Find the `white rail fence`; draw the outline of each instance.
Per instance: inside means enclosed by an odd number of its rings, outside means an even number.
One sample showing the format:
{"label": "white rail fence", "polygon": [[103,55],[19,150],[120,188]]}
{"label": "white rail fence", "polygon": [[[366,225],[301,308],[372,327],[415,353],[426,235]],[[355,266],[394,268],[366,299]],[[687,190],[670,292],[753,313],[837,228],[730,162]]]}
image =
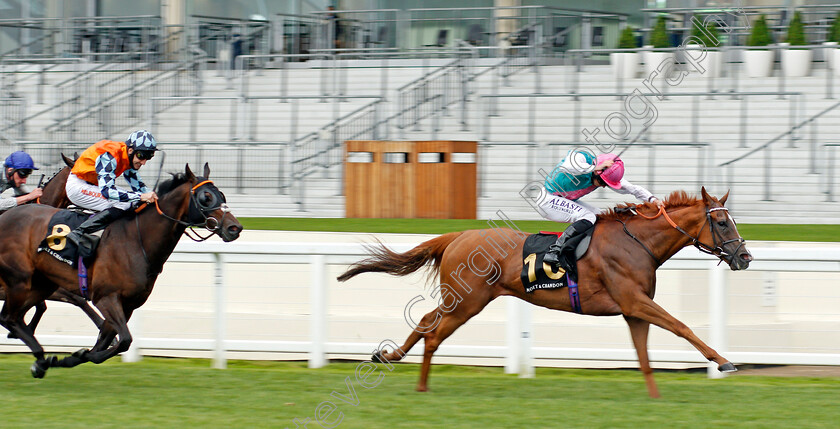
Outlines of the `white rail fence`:
{"label": "white rail fence", "polygon": [[[416,321],[435,304],[421,274],[401,279],[381,274],[364,274],[340,285],[334,278],[366,254],[360,243],[182,242],[169,260],[149,301],[130,319],[134,342],[122,359],[135,362],[143,355],[210,356],[215,367],[224,368],[228,358],[273,359],[308,359],[311,368],[323,367],[328,358],[366,359],[384,340],[401,344],[410,331],[406,317]],[[755,260],[748,271],[735,272],[691,248],[682,251],[658,270],[656,301],[695,331],[708,344],[736,364],[779,364],[840,365],[840,247],[751,247]],[[437,352],[435,362],[505,365],[508,372],[530,377],[535,366],[590,366],[594,361],[604,366],[637,366],[626,325],[621,317],[592,317],[547,310],[510,297],[495,301],[447,340]],[[52,302],[38,330],[38,338],[48,350],[93,346],[97,332],[77,308]],[[684,340],[654,326],[648,343],[653,367],[706,363],[703,357]],[[1,338],[1,351],[27,351],[18,340]],[[407,361],[418,362],[422,354],[422,342],[410,352]],[[400,251],[409,250],[414,244],[399,243],[388,246]],[[710,377],[720,376],[712,363]]]}

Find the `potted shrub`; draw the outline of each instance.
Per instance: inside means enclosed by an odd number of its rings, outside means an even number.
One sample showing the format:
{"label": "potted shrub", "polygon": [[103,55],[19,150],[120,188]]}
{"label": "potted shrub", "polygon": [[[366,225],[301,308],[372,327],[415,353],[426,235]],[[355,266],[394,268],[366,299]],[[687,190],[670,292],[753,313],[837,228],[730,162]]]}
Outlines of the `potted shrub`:
{"label": "potted shrub", "polygon": [[[750,77],[769,77],[772,71],[774,56],[773,51],[769,50],[747,49],[744,53],[744,61],[746,68],[747,75]],[[766,16],[762,14],[754,24],[750,35],[748,39],[747,45],[753,47],[769,46],[772,42],[772,38],[766,23]]]}
{"label": "potted shrub", "polygon": [[[672,48],[673,46],[670,41],[667,29],[667,21],[665,16],[660,16],[657,21],[651,32],[650,39],[650,44],[655,48]],[[644,59],[645,65],[645,77],[649,76],[664,61],[669,58],[673,61],[673,52],[652,52],[647,52]],[[662,70],[668,70],[664,68]]]}
{"label": "potted shrub", "polygon": [[837,76],[840,76],[840,49],[837,49],[837,46],[840,42],[840,12],[838,12],[829,31],[827,41],[823,44],[831,46],[831,48],[826,50],[826,61],[829,66],[833,67]]}
{"label": "potted shrub", "polygon": [[[616,78],[632,78],[636,77],[639,61],[638,52],[618,52],[609,54],[614,73]],[[624,49],[633,49],[638,48],[636,38],[632,28],[628,26],[622,30],[617,48]]]}
{"label": "potted shrub", "polygon": [[[696,25],[693,25],[692,36],[698,39],[704,46],[704,48],[698,45],[692,44],[687,45],[687,49],[706,49],[706,56],[698,63],[705,71],[702,75],[706,77],[719,77],[722,69],[722,52],[711,50],[717,48],[721,45],[716,23],[713,21],[706,26],[705,31],[701,29]],[[697,22],[703,22],[698,19]]]}
{"label": "potted shrub", "polygon": [[809,44],[805,37],[804,26],[801,19],[801,14],[797,11],[794,16],[789,25],[786,42],[791,48],[782,50],[782,68],[786,76],[791,77],[797,77],[806,76],[810,73],[810,69],[812,58],[812,52],[810,49],[794,48],[796,46],[801,46]]}

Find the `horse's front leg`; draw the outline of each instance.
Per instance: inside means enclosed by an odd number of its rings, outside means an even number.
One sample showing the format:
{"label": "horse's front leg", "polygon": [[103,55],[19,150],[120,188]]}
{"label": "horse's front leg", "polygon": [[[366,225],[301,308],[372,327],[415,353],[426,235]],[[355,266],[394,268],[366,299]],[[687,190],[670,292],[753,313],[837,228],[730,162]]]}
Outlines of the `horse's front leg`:
{"label": "horse's front leg", "polygon": [[[101,326],[100,333],[94,346],[91,350],[81,349],[75,352],[70,356],[63,359],[59,362],[59,366],[70,367],[86,362],[101,363],[121,352],[129,349],[132,339],[127,327],[127,317],[120,300],[115,294],[99,300],[96,305],[105,317],[104,322]],[[112,345],[112,341],[119,334],[119,342]]]}
{"label": "horse's front leg", "polygon": [[625,300],[628,302],[619,302],[623,313],[627,317],[634,317],[651,323],[670,331],[679,336],[684,338],[698,350],[702,353],[705,358],[718,364],[718,369],[723,372],[730,372],[737,371],[734,365],[720,355],[713,349],[707,345],[694,334],[692,330],[683,323],[671,315],[640,290],[638,293],[632,294],[632,298]]}
{"label": "horse's front leg", "polygon": [[[95,346],[86,356],[89,361],[98,364],[103,362],[112,357],[129,349],[132,339],[127,323],[131,313],[124,310],[121,300],[115,293],[101,300],[95,304],[105,318],[105,322],[102,330]],[[116,344],[111,344],[116,334],[119,340]]]}

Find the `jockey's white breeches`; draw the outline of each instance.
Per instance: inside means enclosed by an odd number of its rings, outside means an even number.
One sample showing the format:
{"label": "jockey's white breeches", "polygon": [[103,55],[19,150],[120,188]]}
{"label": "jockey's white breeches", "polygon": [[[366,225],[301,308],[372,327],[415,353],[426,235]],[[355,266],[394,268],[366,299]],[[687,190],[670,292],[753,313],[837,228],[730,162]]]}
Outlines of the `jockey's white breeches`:
{"label": "jockey's white breeches", "polygon": [[73,173],[68,176],[65,189],[68,199],[77,206],[97,211],[101,211],[113,207],[123,210],[128,210],[131,206],[131,202],[122,202],[105,198],[101,193],[99,186],[91,184],[79,178]]}
{"label": "jockey's white breeches", "polygon": [[557,222],[570,223],[583,219],[588,220],[594,224],[596,220],[596,215],[601,212],[598,208],[586,203],[579,201],[573,201],[560,196],[549,194],[546,190],[544,196],[538,204],[540,214],[547,219]]}

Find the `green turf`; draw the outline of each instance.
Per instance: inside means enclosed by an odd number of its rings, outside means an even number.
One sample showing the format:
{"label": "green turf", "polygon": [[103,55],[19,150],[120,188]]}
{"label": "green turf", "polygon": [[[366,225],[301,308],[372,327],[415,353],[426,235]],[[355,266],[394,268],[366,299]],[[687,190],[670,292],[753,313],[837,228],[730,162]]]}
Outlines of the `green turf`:
{"label": "green turf", "polygon": [[[349,218],[239,218],[246,229],[265,230],[320,231],[351,232],[441,234],[448,232],[489,227],[486,220],[438,219],[371,219]],[[788,225],[766,224],[738,224],[739,231],[746,240],[769,241],[797,241],[840,242],[840,225]],[[514,224],[524,231],[535,232],[542,230],[562,231],[566,225],[549,221],[519,221],[513,220]],[[503,226],[504,222],[495,218],[497,225]]]}
{"label": "green turf", "polygon": [[[329,400],[340,407],[327,421],[344,413],[340,428],[641,428],[691,428],[712,427],[767,428],[835,428],[840,420],[840,378],[778,378],[736,375],[720,380],[707,379],[703,373],[665,372],[655,374],[663,397],[657,400],[648,399],[641,374],[637,371],[614,370],[538,369],[536,379],[523,379],[504,374],[501,368],[434,365],[428,394],[414,392],[418,365],[398,363],[390,373],[386,369],[379,385],[364,389],[355,379],[356,363],[338,363],[318,370],[307,369],[305,363],[231,361],[227,370],[213,370],[206,360],[147,358],[138,363],[121,363],[117,357],[101,365],[86,364],[71,369],[53,368],[42,381],[31,378],[28,368],[33,359],[24,355],[0,355],[0,403],[4,404],[0,422],[3,428],[60,427],[145,427],[294,428],[293,419],[310,417],[313,421],[307,427],[320,428],[313,420],[317,405]],[[345,384],[348,376],[359,404],[353,405],[340,401],[338,393],[352,396]]]}

